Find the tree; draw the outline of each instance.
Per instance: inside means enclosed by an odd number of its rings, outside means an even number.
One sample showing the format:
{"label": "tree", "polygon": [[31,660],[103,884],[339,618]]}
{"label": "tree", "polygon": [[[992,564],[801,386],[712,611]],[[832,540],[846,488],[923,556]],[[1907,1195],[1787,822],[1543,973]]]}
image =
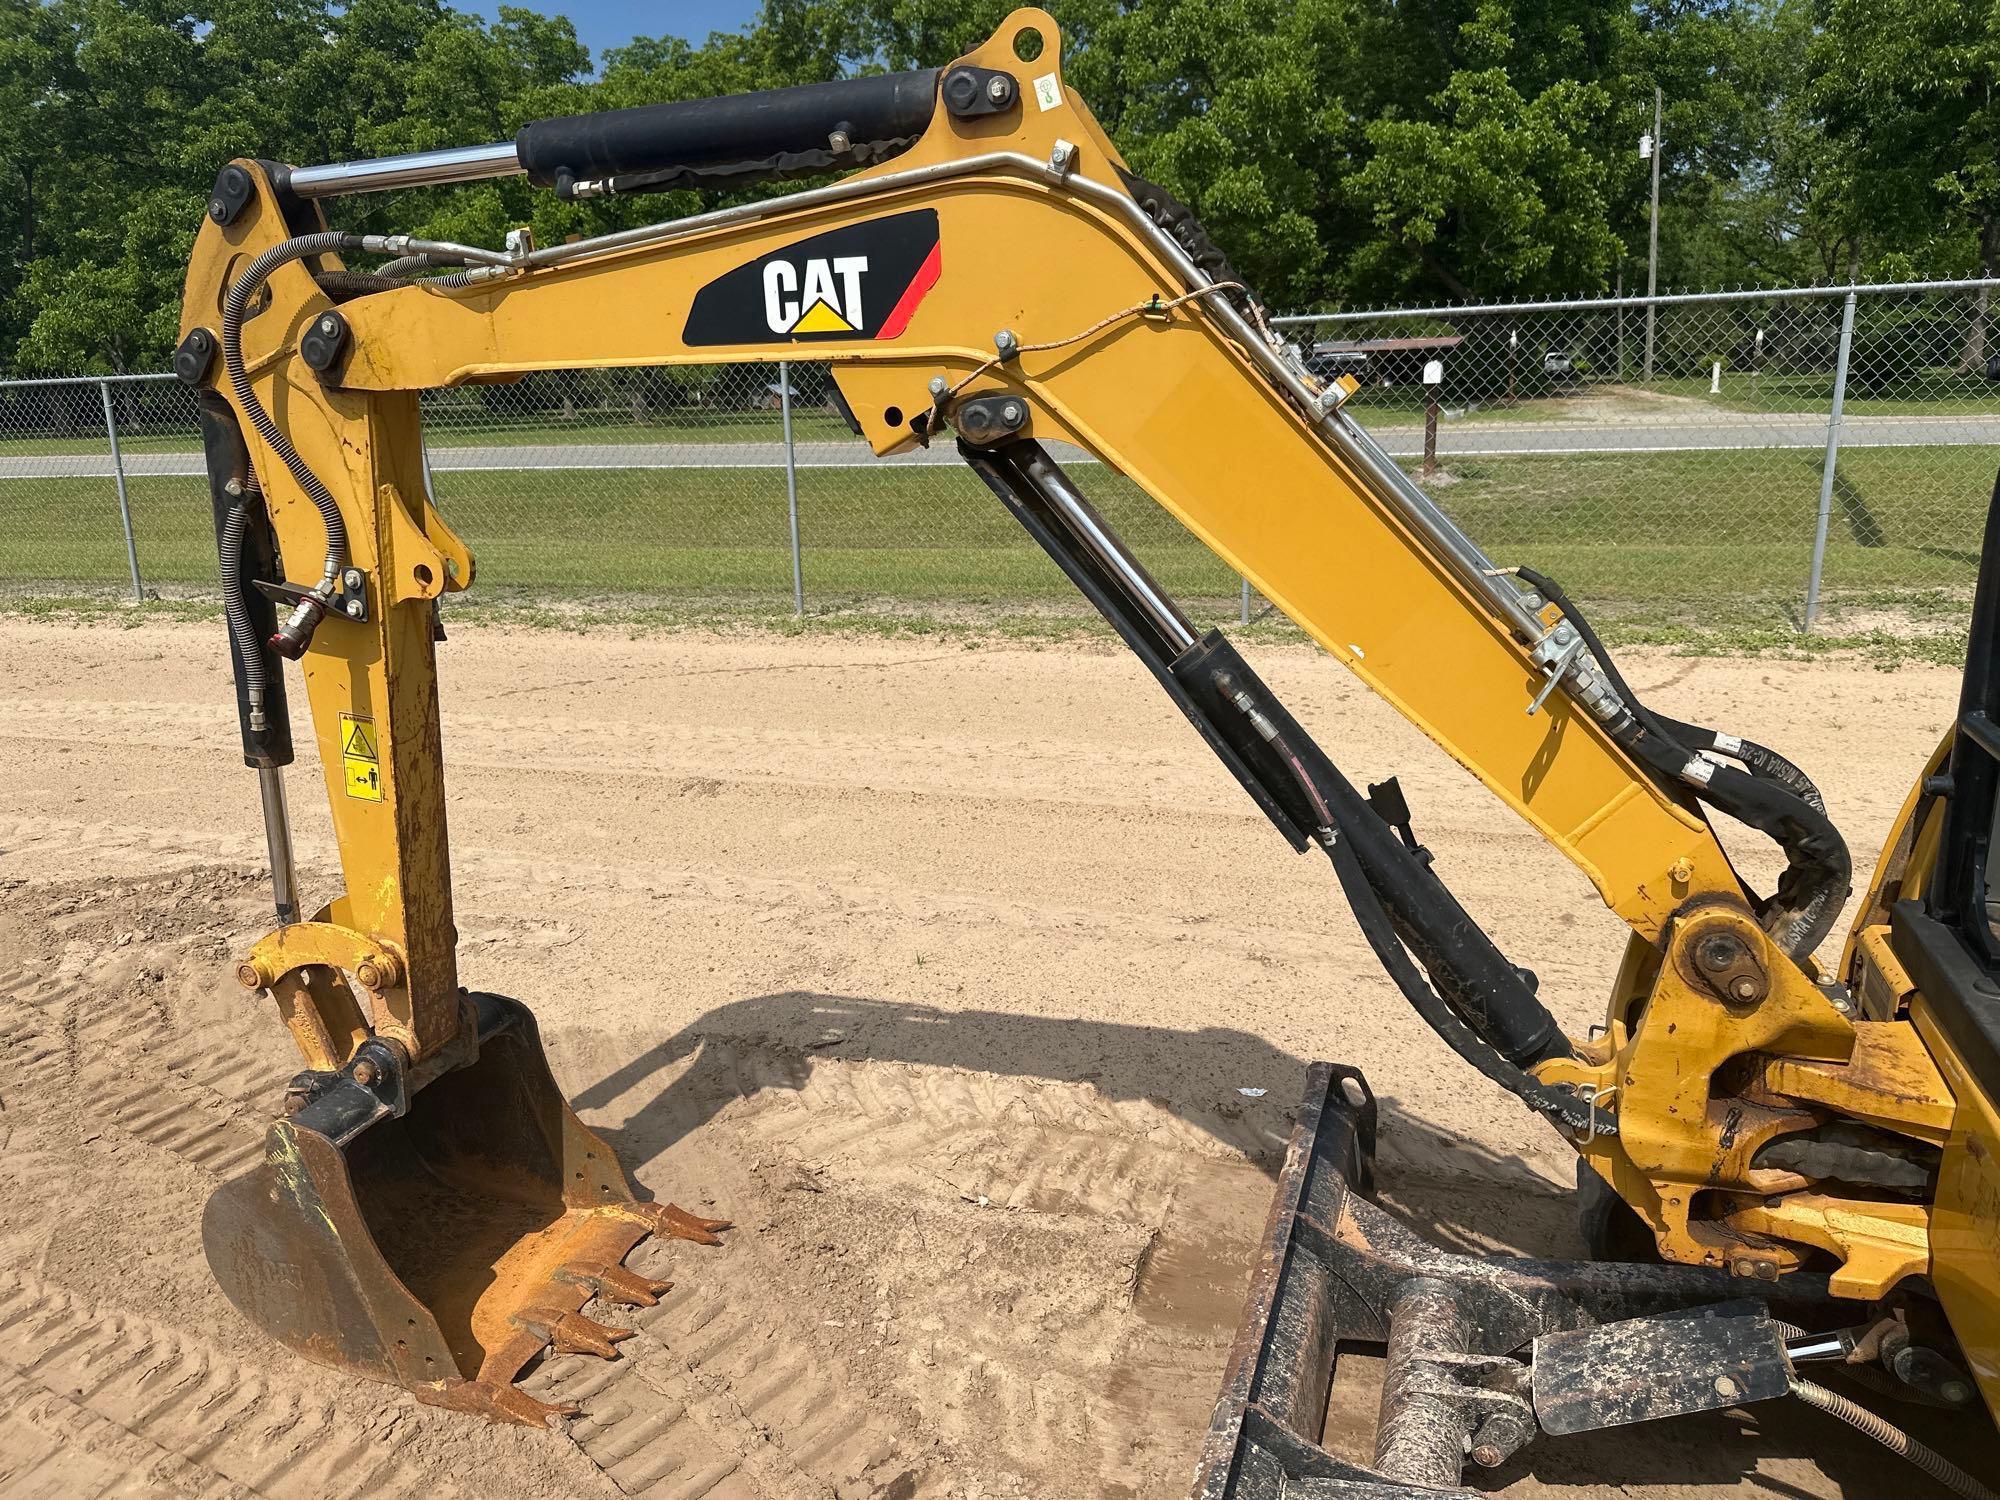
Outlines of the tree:
{"label": "tree", "polygon": [[[1810,49],[1810,96],[1827,138],[1845,149],[1850,175],[1846,191],[1854,216],[1876,227],[1883,241],[1907,248],[1903,264],[1947,271],[1975,268],[1985,278],[2000,273],[2000,100],[1995,97],[1996,73],[2000,73],[2000,19],[1991,8],[1956,0],[1827,0],[1821,28]],[[1984,365],[1988,299],[1982,291],[1961,350],[1961,368]]]}
{"label": "tree", "polygon": [[1365,130],[1373,155],[1352,183],[1352,198],[1381,234],[1357,251],[1350,268],[1362,280],[1434,281],[1461,298],[1474,299],[1499,293],[1542,292],[1602,285],[1622,248],[1609,223],[1605,164],[1593,144],[1610,103],[1600,85],[1564,78],[1525,97],[1506,67],[1514,42],[1510,18],[1501,6],[1489,3],[1459,28],[1457,53],[1464,63],[1430,100],[1432,119],[1376,119]]}

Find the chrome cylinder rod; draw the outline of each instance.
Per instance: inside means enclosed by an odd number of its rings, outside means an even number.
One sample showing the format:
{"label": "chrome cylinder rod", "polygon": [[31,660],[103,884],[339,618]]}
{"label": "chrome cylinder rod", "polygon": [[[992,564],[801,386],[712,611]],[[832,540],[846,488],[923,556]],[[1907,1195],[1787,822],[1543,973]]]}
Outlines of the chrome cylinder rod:
{"label": "chrome cylinder rod", "polygon": [[259,767],[258,775],[275,907],[279,921],[284,924],[297,923],[300,915],[297,899],[294,857],[282,771],[279,767]]}
{"label": "chrome cylinder rod", "polygon": [[1177,655],[1196,643],[1198,636],[1192,624],[1059,467],[1038,444],[1023,444],[1022,471],[1038,492],[1054,508],[1081,547],[1106,572],[1120,580],[1147,621]]}
{"label": "chrome cylinder rod", "polygon": [[453,184],[524,173],[513,141],[480,146],[449,148],[362,161],[292,168],[284,180],[294,195],[310,199],[424,186]]}

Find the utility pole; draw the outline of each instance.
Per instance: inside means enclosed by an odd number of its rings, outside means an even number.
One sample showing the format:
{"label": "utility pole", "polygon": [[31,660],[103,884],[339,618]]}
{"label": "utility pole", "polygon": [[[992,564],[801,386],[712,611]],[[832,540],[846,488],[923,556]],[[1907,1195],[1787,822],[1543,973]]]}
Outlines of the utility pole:
{"label": "utility pole", "polygon": [[1651,159],[1651,212],[1650,216],[1646,322],[1643,379],[1649,383],[1654,377],[1656,308],[1651,300],[1656,294],[1659,223],[1659,199],[1662,146],[1662,90],[1655,85],[1655,113],[1652,133],[1647,142]]}

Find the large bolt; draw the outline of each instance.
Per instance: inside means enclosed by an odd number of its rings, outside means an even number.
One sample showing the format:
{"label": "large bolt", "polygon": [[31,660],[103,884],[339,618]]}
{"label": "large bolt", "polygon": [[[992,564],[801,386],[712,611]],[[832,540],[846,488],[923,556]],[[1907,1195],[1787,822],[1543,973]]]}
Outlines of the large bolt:
{"label": "large bolt", "polygon": [[997,74],[987,83],[987,96],[994,104],[1003,105],[1011,98],[1013,85],[1011,77],[1005,74]]}
{"label": "large bolt", "polygon": [[1759,999],[1760,987],[1754,976],[1746,974],[1739,976],[1729,984],[1730,995],[1737,1001],[1746,1003]]}
{"label": "large bolt", "polygon": [[365,1087],[374,1084],[378,1075],[375,1063],[365,1058],[356,1062],[352,1070],[352,1076],[355,1082]]}
{"label": "large bolt", "polygon": [[245,960],[236,967],[236,979],[240,986],[249,991],[255,991],[264,988],[269,982],[259,965],[252,961]]}
{"label": "large bolt", "polygon": [[380,953],[361,960],[355,968],[355,978],[365,988],[376,991],[381,991],[397,983],[400,976],[400,968],[395,959],[386,953]]}

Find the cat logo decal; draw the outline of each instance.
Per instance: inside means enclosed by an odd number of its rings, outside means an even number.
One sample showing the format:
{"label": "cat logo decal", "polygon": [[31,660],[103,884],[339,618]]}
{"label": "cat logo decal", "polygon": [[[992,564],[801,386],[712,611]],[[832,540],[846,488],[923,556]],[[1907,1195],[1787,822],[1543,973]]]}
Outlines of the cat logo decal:
{"label": "cat logo decal", "polygon": [[899,337],[942,272],[937,211],[925,209],[874,219],[806,239],[724,274],[698,291],[688,315],[683,341],[692,346],[852,339],[887,340]]}

